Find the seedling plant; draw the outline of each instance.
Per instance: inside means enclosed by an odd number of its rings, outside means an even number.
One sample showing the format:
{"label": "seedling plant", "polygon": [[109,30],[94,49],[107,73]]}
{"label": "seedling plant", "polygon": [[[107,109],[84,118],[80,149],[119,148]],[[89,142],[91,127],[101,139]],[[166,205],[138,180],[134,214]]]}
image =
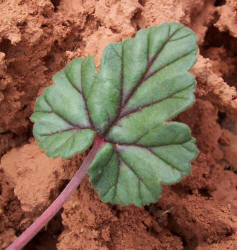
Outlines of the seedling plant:
{"label": "seedling plant", "polygon": [[86,159],[64,190],[46,211],[14,242],[7,249],[20,249],[30,241],[59,210],[88,173],[91,184],[97,190],[102,201],[114,204],[143,206],[157,201],[161,194],[162,184],[171,184],[176,183],[191,172],[190,162],[196,157],[198,151],[188,126],[182,123],[176,122],[171,119],[192,105],[195,99],[194,95],[195,83],[194,77],[188,72],[196,62],[197,42],[194,33],[188,28],[178,23],[166,23],[162,25],[151,27],[138,31],[135,37],[119,43],[112,43],[105,48],[103,55],[99,72],[97,72],[92,56],[75,59],[53,78],[54,85],[48,87],[36,101],[35,110],[30,120],[34,123],[33,133],[41,148],[45,149],[47,156],[68,159],[77,153],[81,153],[92,147]]}

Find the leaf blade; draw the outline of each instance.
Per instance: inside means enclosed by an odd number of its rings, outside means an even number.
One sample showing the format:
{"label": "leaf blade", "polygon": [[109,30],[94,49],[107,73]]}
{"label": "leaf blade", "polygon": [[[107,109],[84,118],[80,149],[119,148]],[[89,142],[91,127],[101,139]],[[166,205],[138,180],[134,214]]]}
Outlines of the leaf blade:
{"label": "leaf blade", "polygon": [[55,75],[53,86],[47,88],[42,96],[38,98],[34,113],[30,119],[35,123],[33,131],[34,135],[41,148],[45,148],[47,156],[69,158],[74,154],[85,151],[93,142],[96,133],[105,140],[106,144],[100,149],[88,170],[91,183],[98,192],[103,201],[115,204],[127,205],[132,203],[138,206],[142,206],[157,201],[161,194],[162,184],[173,184],[191,172],[191,161],[197,156],[198,152],[188,126],[175,122],[166,122],[193,104],[194,100],[195,79],[188,72],[196,61],[197,41],[193,32],[179,23],[166,23],[158,27],[154,26],[139,31],[134,38],[118,43],[112,43],[104,51],[99,73],[96,73],[95,63],[91,57],[75,59],[62,71]]}
{"label": "leaf blade", "polygon": [[88,108],[92,118],[92,120],[95,125],[96,130],[99,135],[103,135],[104,131],[108,130],[111,121],[115,119],[117,114],[119,110],[119,104],[121,100],[121,81],[123,72],[122,69],[122,63],[121,59],[122,53],[122,45],[120,44],[112,43],[105,48],[102,59],[100,70],[96,78],[88,98]]}
{"label": "leaf blade", "polygon": [[[143,106],[134,109],[131,104],[131,109],[127,113],[123,113],[120,120],[111,129],[106,137],[107,140],[116,143],[132,143],[136,141],[141,136],[146,133],[153,128],[161,124],[177,115],[184,110],[191,106],[194,102],[195,98],[193,92],[194,92],[195,82],[194,80],[185,82],[181,82],[185,84],[175,84],[178,82],[173,82],[171,78],[171,81],[167,82],[170,84],[161,85],[161,88],[158,88],[160,92],[165,92],[159,98],[153,99],[156,100],[147,104],[146,102]],[[145,103],[146,99],[143,95],[137,97]],[[149,97],[151,96],[152,101],[152,96],[150,93]],[[183,77],[180,78],[182,81]]]}
{"label": "leaf blade", "polygon": [[[197,45],[196,37],[192,31],[180,24],[174,23],[167,23],[157,27],[152,27],[138,32],[135,38],[124,41],[118,47],[120,52],[116,54],[116,65],[117,63],[116,82],[111,80],[108,84],[117,90],[117,97],[114,99],[112,94],[108,96],[107,102],[101,105],[99,115],[103,116],[102,111],[106,110],[104,115],[103,126],[98,126],[99,120],[95,122],[100,134],[104,137],[109,144],[111,158],[108,164],[101,159],[103,170],[95,163],[89,168],[90,180],[104,202],[126,205],[133,203],[138,206],[156,202],[161,193],[161,184],[172,184],[177,182],[184,176],[188,175],[191,170],[191,161],[197,156],[198,152],[188,126],[175,122],[166,122],[193,104],[194,100],[195,79],[188,72],[196,61]],[[104,168],[114,174],[110,179],[110,185],[105,185],[106,181],[102,178],[106,175]],[[112,53],[107,53],[103,60],[107,59],[110,65],[114,63]],[[97,167],[101,175],[97,175],[91,170]],[[103,77],[97,81],[99,87],[101,81],[105,83]],[[100,96],[94,105],[100,103]],[[107,110],[112,106],[113,112]],[[90,97],[94,96],[93,92]]]}
{"label": "leaf blade", "polygon": [[[180,24],[174,23],[166,23],[160,26],[148,28],[144,30],[140,30],[133,39],[129,39],[121,43],[109,45],[105,50],[102,59],[101,69],[96,83],[92,89],[89,99],[89,109],[92,114],[92,119],[99,134],[103,136],[109,132],[110,128],[117,124],[118,122],[129,109],[136,95],[140,88],[147,85],[147,81],[152,78],[161,82],[174,78],[178,75],[185,74],[192,67],[196,60],[196,56],[197,49],[196,38],[193,32],[189,29]],[[137,108],[141,104],[137,101]]]}
{"label": "leaf blade", "polygon": [[[172,184],[178,182],[183,177],[189,174],[191,170],[191,161],[197,156],[198,152],[194,143],[195,142],[191,135],[190,130],[185,124],[175,122],[171,122],[155,129],[140,139],[137,144],[131,145],[121,144],[113,145],[108,143],[101,150],[88,170],[90,176],[90,180],[95,189],[98,190],[100,196],[103,201],[118,204],[127,205],[132,203],[138,206],[142,206],[156,201],[160,197],[162,188],[161,183],[166,184]],[[101,173],[101,168],[108,170],[112,174],[105,177],[110,181],[109,185],[105,185],[103,173]],[[110,158],[109,165],[104,159],[103,150],[109,149]],[[151,138],[153,138],[153,145],[149,144]],[[167,131],[171,132],[167,137]]]}
{"label": "leaf blade", "polygon": [[[90,120],[90,115],[87,109],[87,102],[85,97],[92,86],[95,73],[95,68],[91,58],[81,59],[82,58],[74,60],[63,70],[55,75],[53,79],[54,85],[46,88],[42,96],[37,99],[35,108],[35,112],[31,117],[31,119],[34,123],[33,133],[41,148],[45,149],[47,155],[54,158],[60,156],[66,159],[72,157],[74,154],[83,152],[91,146],[95,135]],[[82,73],[81,69],[85,68],[87,67],[82,76]],[[87,85],[86,88],[82,86]]]}

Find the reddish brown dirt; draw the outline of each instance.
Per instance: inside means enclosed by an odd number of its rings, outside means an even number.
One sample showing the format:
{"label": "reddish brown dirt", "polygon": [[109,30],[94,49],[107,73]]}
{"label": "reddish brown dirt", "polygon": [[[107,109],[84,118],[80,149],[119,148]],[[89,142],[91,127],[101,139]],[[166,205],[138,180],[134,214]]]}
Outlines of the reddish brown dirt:
{"label": "reddish brown dirt", "polygon": [[84,156],[76,156],[72,160],[48,159],[32,138],[32,125],[29,120],[36,98],[46,86],[50,85],[52,75],[62,68],[71,59],[78,56],[94,55],[98,68],[102,51],[109,42],[122,40],[131,37],[139,29],[169,21],[180,21],[194,30],[199,38],[200,52],[197,63],[193,71],[197,79],[197,104],[176,119],[190,125],[200,151],[199,157],[193,162],[193,173],[178,184],[165,187],[162,197],[157,203],[143,208],[114,206],[102,203],[86,179],[65,205],[61,213],[24,249],[57,249],[64,250],[89,249],[120,250],[189,249],[208,250],[237,249],[237,90],[237,0],[120,0],[4,0],[0,0],[0,155],[1,159],[0,170],[0,249],[7,247],[56,197],[79,166]]}

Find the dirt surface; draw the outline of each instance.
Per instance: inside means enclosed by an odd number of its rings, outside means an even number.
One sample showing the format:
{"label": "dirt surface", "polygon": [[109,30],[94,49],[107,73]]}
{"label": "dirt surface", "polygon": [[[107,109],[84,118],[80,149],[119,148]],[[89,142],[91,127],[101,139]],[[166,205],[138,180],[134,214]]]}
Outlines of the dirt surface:
{"label": "dirt surface", "polygon": [[179,21],[193,29],[198,35],[200,50],[198,61],[193,70],[197,80],[196,103],[193,107],[181,115],[176,119],[190,125],[200,151],[198,158],[193,163],[193,173],[178,184],[164,187],[162,198],[155,204],[143,208],[114,206],[102,203],[97,194],[86,179],[57,216],[25,249],[50,249],[71,250],[82,249],[125,250],[185,249],[210,250],[237,250],[237,80],[237,0],[128,0],[0,0],[0,182],[0,249],[5,249],[57,196],[79,166],[86,155],[79,155],[70,160],[50,159],[44,155],[32,138],[32,125],[28,118],[32,112],[36,98],[46,86],[50,85],[52,76],[74,57],[93,55],[98,67],[103,49],[110,41],[119,41],[133,36],[139,29],[169,21]]}

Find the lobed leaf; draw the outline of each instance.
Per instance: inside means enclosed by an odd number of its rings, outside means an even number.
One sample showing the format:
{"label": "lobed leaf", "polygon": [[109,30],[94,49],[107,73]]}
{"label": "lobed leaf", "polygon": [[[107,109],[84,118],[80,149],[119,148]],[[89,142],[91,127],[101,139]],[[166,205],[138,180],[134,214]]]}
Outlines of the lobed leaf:
{"label": "lobed leaf", "polygon": [[[180,24],[174,23],[166,23],[161,26],[140,30],[134,38],[120,43],[111,43],[104,51],[100,71],[96,78],[96,81],[91,90],[88,101],[88,106],[93,122],[98,133],[103,136],[110,132],[111,134],[111,127],[117,126],[122,127],[121,122],[129,117],[133,114],[134,119],[146,119],[153,112],[169,108],[169,112],[163,111],[168,114],[163,116],[163,121],[172,117],[191,105],[194,100],[192,93],[195,85],[195,81],[191,75],[186,72],[192,67],[196,60],[197,45],[194,33],[189,29]],[[161,119],[152,121],[153,125],[161,122]],[[177,104],[173,105],[170,99],[176,99]],[[160,109],[154,105],[158,103]],[[187,98],[191,92],[190,99]],[[139,120],[136,124],[141,124]],[[142,118],[141,114],[144,110]],[[148,124],[147,127],[152,126]]]}
{"label": "lobed leaf", "polygon": [[188,126],[182,123],[166,122],[192,105],[194,101],[195,78],[188,72],[196,61],[197,41],[193,32],[181,24],[175,23],[166,23],[160,26],[147,28],[138,32],[134,38],[118,43],[113,43],[107,46],[104,51],[99,72],[97,74],[92,57],[74,59],[63,71],[54,76],[54,85],[46,89],[42,96],[38,98],[34,113],[31,118],[34,123],[34,135],[40,146],[46,150],[47,155],[54,157],[60,156],[64,158],[70,158],[73,154],[82,152],[91,146],[96,133],[106,141],[105,145],[100,149],[88,170],[92,185],[97,189],[102,201],[126,205],[131,203],[141,206],[152,202],[156,202],[161,193],[162,184],[172,184],[177,182],[184,176],[189,174],[191,170],[190,162],[195,158],[198,152]]}
{"label": "lobed leaf", "polygon": [[96,72],[94,62],[92,56],[85,59],[78,58],[74,60],[62,71],[56,74],[53,79],[54,85],[49,87],[44,91],[43,95],[38,98],[35,107],[35,113],[31,116],[31,120],[35,123],[33,130],[34,135],[37,141],[39,141],[39,146],[45,149],[47,155],[54,158],[60,156],[63,158],[69,158],[76,153],[84,152],[87,149],[92,145],[95,132],[93,130],[90,120],[90,116],[87,109],[87,103],[86,98],[89,94]]}
{"label": "lobed leaf", "polygon": [[190,163],[196,156],[198,152],[194,144],[194,140],[191,136],[188,126],[180,123],[172,122],[171,123],[154,128],[151,132],[145,135],[134,145],[111,144],[107,143],[99,152],[88,170],[90,176],[90,180],[95,189],[97,189],[102,201],[117,204],[127,205],[133,203],[139,207],[152,202],[156,202],[161,193],[161,183],[168,184],[172,184],[178,182],[183,176],[188,175],[191,171]]}
{"label": "lobed leaf", "polygon": [[194,100],[195,79],[188,72],[196,61],[197,44],[195,35],[191,30],[180,24],[172,23],[167,23],[157,27],[152,27],[139,31],[135,37],[118,44],[112,44],[107,47],[104,52],[100,71],[89,95],[88,106],[97,133],[104,137],[108,143],[101,150],[89,169],[91,183],[98,191],[102,201],[126,205],[132,203],[138,206],[144,205],[157,200],[161,192],[161,183],[170,184],[177,182],[184,176],[189,174],[191,170],[190,162],[196,157],[198,151],[191,136],[189,128],[183,124],[173,122],[165,123],[193,104]]}

